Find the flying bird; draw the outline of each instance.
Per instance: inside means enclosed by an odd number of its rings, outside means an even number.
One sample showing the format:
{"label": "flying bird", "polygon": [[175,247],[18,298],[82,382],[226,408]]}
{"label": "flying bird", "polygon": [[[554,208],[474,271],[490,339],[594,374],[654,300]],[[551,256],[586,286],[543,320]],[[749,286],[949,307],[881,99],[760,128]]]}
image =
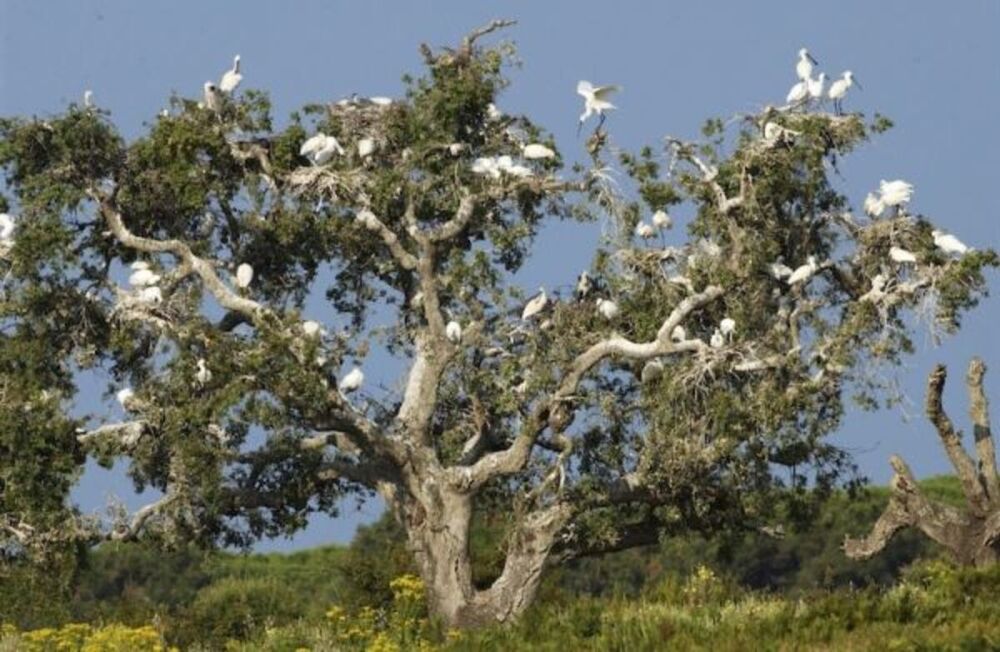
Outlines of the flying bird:
{"label": "flying bird", "polygon": [[241,59],[238,53],[234,58],[232,69],[225,72],[222,77],[219,86],[220,90],[224,93],[230,94],[238,87],[242,80],[242,75],[240,72],[240,65]]}
{"label": "flying bird", "polygon": [[584,110],[579,119],[578,134],[584,122],[595,113],[600,116],[599,129],[606,117],[604,112],[618,108],[608,100],[611,94],[620,91],[622,87],[615,85],[595,86],[588,81],[582,80],[577,83],[577,93],[584,98]]}
{"label": "flying bird", "polygon": [[340,391],[346,394],[358,390],[362,385],[364,381],[364,372],[358,367],[356,366],[340,380],[338,387]]}
{"label": "flying bird", "polygon": [[969,247],[963,243],[953,235],[945,233],[939,230],[933,230],[932,235],[935,245],[945,253],[950,255],[953,254],[963,255],[969,251]]}
{"label": "flying bird", "polygon": [[521,319],[526,321],[538,315],[544,311],[548,304],[548,298],[543,286],[537,294],[528,301],[525,305],[522,312]]}
{"label": "flying bird", "polygon": [[216,84],[208,80],[204,85],[204,106],[211,111],[217,112],[221,110],[222,106],[222,97]]}
{"label": "flying bird", "polygon": [[456,321],[452,320],[446,325],[445,332],[447,339],[453,343],[457,343],[461,341],[462,335],[462,329],[460,324]]}
{"label": "flying bird", "polygon": [[236,284],[238,288],[245,289],[249,286],[253,279],[254,273],[252,266],[247,263],[243,263],[238,266],[236,274]]}
{"label": "flying bird", "polygon": [[796,64],[796,74],[800,80],[807,80],[811,78],[814,65],[818,65],[818,63],[809,52],[807,48],[801,48],[798,53],[798,60]]}

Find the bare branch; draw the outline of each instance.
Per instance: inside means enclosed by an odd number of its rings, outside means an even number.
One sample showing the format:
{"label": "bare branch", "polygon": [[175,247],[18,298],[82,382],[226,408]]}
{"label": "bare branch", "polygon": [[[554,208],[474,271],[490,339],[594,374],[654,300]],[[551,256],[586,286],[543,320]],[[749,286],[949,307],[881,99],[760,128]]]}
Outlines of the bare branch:
{"label": "bare branch", "polygon": [[463,39],[459,52],[461,56],[470,57],[475,43],[479,39],[491,33],[517,24],[517,21],[505,19],[494,19],[489,23],[481,27],[475,29],[466,36]]}
{"label": "bare branch", "polygon": [[986,487],[991,503],[1000,507],[1000,480],[998,476],[995,445],[992,437],[989,418],[988,403],[984,390],[983,384],[986,367],[983,361],[979,358],[973,358],[970,363],[967,374],[967,385],[970,398],[970,416],[973,423],[975,444],[977,451],[980,475]]}
{"label": "bare branch", "polygon": [[82,446],[89,447],[98,444],[103,440],[110,441],[114,443],[123,450],[130,450],[138,441],[148,424],[144,419],[135,421],[107,424],[90,431],[84,432],[77,435],[77,439]]}

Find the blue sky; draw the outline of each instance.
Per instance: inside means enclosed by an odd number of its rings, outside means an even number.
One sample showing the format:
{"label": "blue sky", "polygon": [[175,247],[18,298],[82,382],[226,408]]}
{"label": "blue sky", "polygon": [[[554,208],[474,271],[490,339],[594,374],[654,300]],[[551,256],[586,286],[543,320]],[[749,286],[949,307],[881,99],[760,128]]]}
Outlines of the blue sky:
{"label": "blue sky", "polygon": [[[61,0],[0,0],[0,115],[54,114],[89,88],[127,136],[134,137],[174,92],[197,97],[204,81],[218,78],[238,52],[244,60],[244,86],[269,90],[279,119],[304,103],[348,96],[400,94],[402,73],[419,71],[418,43],[454,44],[463,33],[498,16],[520,21],[506,36],[516,42],[524,66],[511,71],[512,86],[498,103],[505,112],[525,112],[554,133],[563,152],[572,160],[583,153],[574,132],[581,102],[573,90],[578,79],[624,85],[608,125],[617,144],[629,148],[658,143],[665,134],[695,138],[704,118],[729,115],[781,101],[793,81],[796,50],[807,45],[830,77],[852,69],[864,88],[851,91],[848,108],[890,115],[897,127],[847,160],[837,181],[856,203],[883,178],[905,178],[917,186],[912,209],[929,216],[974,247],[1000,246],[1000,75],[1000,3],[990,0],[942,3],[904,1],[774,2],[491,2],[445,1],[343,2],[335,1],[153,2]],[[949,471],[932,429],[921,417],[924,379],[934,362],[947,361],[954,377],[945,396],[955,421],[966,426],[966,403],[960,380],[970,355],[980,354],[995,371],[986,378],[993,397],[1000,395],[1000,348],[994,326],[1000,317],[1000,299],[991,298],[968,317],[960,334],[938,347],[918,335],[919,350],[899,373],[901,388],[911,397],[910,421],[900,409],[873,414],[852,412],[835,440],[855,451],[863,471],[878,482],[889,479],[888,454],[902,453],[919,476]],[[560,253],[535,257],[519,277],[525,288],[566,283],[586,264],[599,233],[595,226],[556,225],[544,231],[535,251]],[[378,514],[377,503],[355,512],[352,500],[339,520],[320,519],[293,540],[264,543],[262,549],[283,549],[349,539],[357,523]],[[121,473],[88,472],[74,496],[85,510],[99,509],[113,492],[136,504]],[[81,394],[81,409],[96,410],[94,392]]]}

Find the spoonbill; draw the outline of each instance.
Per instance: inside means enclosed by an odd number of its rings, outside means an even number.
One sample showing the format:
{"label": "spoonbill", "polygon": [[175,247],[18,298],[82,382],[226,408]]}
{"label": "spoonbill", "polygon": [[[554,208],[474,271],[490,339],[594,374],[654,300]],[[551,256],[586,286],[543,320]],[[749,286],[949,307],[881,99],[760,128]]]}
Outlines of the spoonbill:
{"label": "spoonbill", "polygon": [[798,60],[796,64],[796,73],[799,79],[804,80],[810,79],[811,77],[814,65],[818,65],[818,63],[809,52],[807,48],[801,48],[798,53]]}
{"label": "spoonbill", "polygon": [[359,367],[355,366],[352,370],[341,379],[338,385],[339,390],[345,394],[358,390],[362,385],[364,381],[364,373]]}
{"label": "spoonbill", "polygon": [[786,103],[792,105],[798,105],[805,101],[809,96],[809,80],[802,80],[793,85],[786,96]]}
{"label": "spoonbill", "polygon": [[736,328],[736,321],[728,316],[720,321],[719,326],[719,331],[731,341]]}
{"label": "spoonbill", "polygon": [[[842,110],[842,100],[846,95],[851,86],[857,83],[853,75],[852,71],[845,71],[841,79],[837,80],[831,84],[828,92],[828,96],[834,103],[835,111],[839,114]],[[860,82],[858,84],[859,88],[861,88]]]}
{"label": "spoonbill", "polygon": [[953,235],[945,233],[939,230],[933,230],[932,235],[935,245],[945,253],[950,255],[954,254],[963,255],[969,251],[969,247],[963,243]]}
{"label": "spoonbill", "polygon": [[210,81],[206,81],[203,87],[204,103],[205,107],[212,111],[217,112],[222,109],[222,97],[216,84]]}
{"label": "spoonbill", "polygon": [[242,75],[240,72],[240,65],[241,59],[239,54],[234,57],[232,69],[225,72],[222,77],[219,86],[220,90],[224,93],[232,93],[238,87],[242,80]]}
{"label": "spoonbill", "polygon": [[555,152],[546,146],[538,143],[534,143],[523,146],[522,154],[525,159],[533,160],[553,158],[555,156]]}
{"label": "spoonbill", "polygon": [[725,340],[723,335],[719,328],[716,328],[710,340],[710,346],[717,349],[721,348],[725,345]]}
{"label": "spoonbill", "polygon": [[812,101],[817,101],[822,98],[826,81],[826,74],[821,72],[816,80],[810,79],[806,80],[807,84],[807,88],[809,96]]}
{"label": "spoonbill", "polygon": [[531,298],[525,305],[522,312],[521,319],[526,321],[534,317],[544,311],[548,304],[548,298],[546,293],[544,287],[541,287],[538,294]]}
{"label": "spoonbill", "polygon": [[304,142],[300,149],[300,155],[310,159],[313,164],[317,166],[322,165],[329,161],[335,154],[343,155],[345,152],[335,137],[327,135],[323,133],[318,133]]}
{"label": "spoonbill", "polygon": [[652,220],[653,224],[657,229],[668,230],[672,228],[673,222],[672,218],[662,209],[653,213]]}
{"label": "spoonbill", "polygon": [[796,269],[792,273],[788,278],[786,282],[790,285],[794,285],[805,282],[818,270],[818,264],[815,256],[811,255],[807,257],[807,262]]}
{"label": "spoonbill", "polygon": [[584,110],[579,119],[578,134],[584,122],[595,113],[600,116],[599,128],[606,118],[605,111],[616,109],[617,107],[609,101],[610,95],[621,90],[620,86],[615,85],[595,86],[590,81],[582,80],[577,83],[577,93],[584,98]]}

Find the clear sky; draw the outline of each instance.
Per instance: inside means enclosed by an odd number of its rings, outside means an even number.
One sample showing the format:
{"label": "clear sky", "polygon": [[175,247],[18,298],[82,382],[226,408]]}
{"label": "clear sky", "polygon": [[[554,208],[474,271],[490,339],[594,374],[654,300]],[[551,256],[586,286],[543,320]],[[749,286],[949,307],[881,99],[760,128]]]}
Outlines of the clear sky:
{"label": "clear sky", "polygon": [[[845,161],[838,182],[857,204],[883,178],[904,178],[916,184],[913,210],[927,215],[974,247],[1000,246],[1000,38],[1000,3],[990,0],[938,3],[901,0],[825,2],[546,2],[310,1],[283,2],[252,1],[0,0],[0,115],[53,114],[89,88],[128,137],[135,137],[173,92],[197,97],[205,80],[218,78],[238,52],[243,58],[244,86],[269,90],[279,119],[306,102],[338,99],[354,92],[364,95],[399,95],[401,73],[421,71],[417,44],[447,45],[495,16],[520,21],[506,36],[516,42],[524,66],[511,71],[512,86],[498,103],[505,112],[525,112],[554,133],[565,155],[572,159],[582,154],[574,129],[581,106],[574,89],[579,79],[624,85],[608,125],[617,144],[629,148],[658,143],[664,134],[695,138],[704,118],[729,115],[782,101],[794,78],[796,50],[807,45],[830,77],[850,68],[864,88],[852,90],[846,106],[870,114],[876,110],[893,118],[897,127]],[[948,362],[953,376],[945,397],[954,420],[968,429],[962,378],[969,356],[979,353],[994,370],[986,379],[991,396],[1000,398],[1000,345],[996,330],[1000,299],[990,298],[967,318],[960,334],[936,348],[927,337],[918,337],[919,351],[898,374],[901,387],[913,401],[906,414],[899,409],[872,414],[853,411],[835,440],[855,451],[862,470],[877,482],[889,480],[888,455],[902,452],[919,477],[950,470],[929,424],[921,416],[924,380],[934,362]],[[556,225],[544,231],[535,251],[560,253],[535,257],[518,278],[526,288],[569,282],[588,261],[599,232],[595,226]],[[358,523],[379,513],[377,503],[357,513],[351,502],[338,520],[319,519],[293,540],[265,543],[263,549],[284,549],[349,539]],[[88,512],[102,506],[111,492],[136,503],[122,474],[90,471],[73,497]],[[98,394],[91,388],[82,393],[79,409],[95,411]]]}

